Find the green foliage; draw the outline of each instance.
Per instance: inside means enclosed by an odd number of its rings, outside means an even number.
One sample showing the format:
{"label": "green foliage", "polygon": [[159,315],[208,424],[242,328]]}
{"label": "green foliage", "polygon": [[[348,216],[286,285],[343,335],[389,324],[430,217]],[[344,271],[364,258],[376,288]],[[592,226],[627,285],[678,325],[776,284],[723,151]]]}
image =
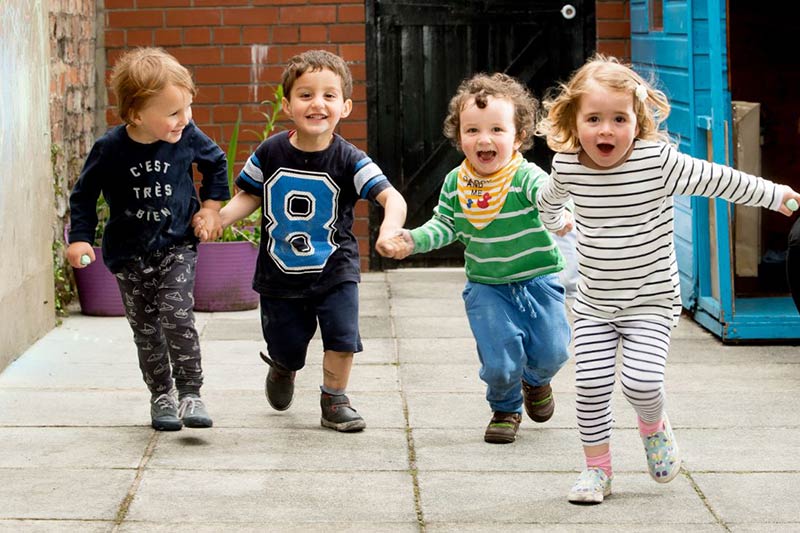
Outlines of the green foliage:
{"label": "green foliage", "polygon": [[63,241],[59,240],[55,240],[52,245],[52,249],[54,264],[54,283],[55,287],[54,296],[54,301],[56,316],[61,317],[68,315],[67,306],[75,296],[75,288],[70,273],[64,260],[65,245]]}
{"label": "green foliage", "polygon": [[[224,230],[220,240],[221,242],[241,241],[246,240],[257,246],[261,236],[260,220],[262,211],[258,209],[252,213]],[[273,99],[269,101],[264,101],[260,103],[267,106],[268,112],[259,112],[265,119],[265,124],[262,131],[246,130],[256,135],[262,143],[275,130],[278,117],[282,107],[283,91],[282,86],[278,85],[273,94]],[[239,113],[228,145],[227,156],[227,170],[228,184],[232,196],[236,193],[235,180],[237,175],[235,169],[236,162],[239,152],[239,136],[241,121],[241,113]]]}

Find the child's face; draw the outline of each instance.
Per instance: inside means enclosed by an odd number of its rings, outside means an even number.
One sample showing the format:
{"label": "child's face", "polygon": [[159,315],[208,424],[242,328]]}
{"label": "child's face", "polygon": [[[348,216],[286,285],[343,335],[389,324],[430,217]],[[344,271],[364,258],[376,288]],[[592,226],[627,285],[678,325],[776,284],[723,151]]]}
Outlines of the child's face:
{"label": "child's face", "polygon": [[477,106],[474,98],[470,98],[466,103],[459,116],[460,123],[459,138],[460,147],[476,172],[484,176],[492,175],[509,163],[515,152],[519,149],[521,142],[518,138],[514,120],[515,107],[511,100],[489,96],[487,100],[487,106],[481,109]]}
{"label": "child's face", "polygon": [[296,126],[297,135],[292,138],[298,148],[308,151],[317,151],[326,148],[330,143],[334,131],[340,120],[350,114],[353,102],[349,99],[344,99],[340,76],[328,69],[307,71],[297,78],[289,94],[283,101],[283,110]]}
{"label": "child's face", "polygon": [[192,120],[192,95],[187,89],[170,84],[159,93],[147,100],[141,108],[133,112],[131,116],[133,125],[128,127],[129,136],[135,141],[145,144],[161,141],[172,143],[178,142],[181,138],[184,127]]}
{"label": "child's face", "polygon": [[590,80],[586,91],[580,99],[576,120],[577,134],[582,150],[579,159],[584,165],[600,169],[608,169],[616,167],[626,161],[632,149],[633,143],[639,131],[635,114],[633,110],[633,94],[610,90]]}

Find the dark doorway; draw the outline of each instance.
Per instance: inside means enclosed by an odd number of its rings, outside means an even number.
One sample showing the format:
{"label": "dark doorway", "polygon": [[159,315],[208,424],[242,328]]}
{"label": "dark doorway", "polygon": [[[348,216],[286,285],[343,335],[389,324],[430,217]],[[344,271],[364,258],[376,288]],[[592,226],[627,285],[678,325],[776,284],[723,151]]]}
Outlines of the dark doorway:
{"label": "dark doorway", "polygon": [[[482,0],[439,1],[427,0],[366,0],[367,52],[368,151],[405,198],[409,207],[406,228],[418,227],[430,218],[446,173],[460,163],[463,157],[444,137],[441,131],[449,100],[462,80],[478,72],[504,72],[525,82],[536,97],[541,99],[547,89],[564,80],[593,53],[595,46],[595,0],[556,1]],[[440,250],[404,260],[403,266],[463,265],[462,246],[454,244]],[[396,262],[383,259],[373,251],[379,223],[373,218],[370,231],[370,267],[375,270],[396,266]],[[547,170],[552,155],[541,140],[525,156]]]}

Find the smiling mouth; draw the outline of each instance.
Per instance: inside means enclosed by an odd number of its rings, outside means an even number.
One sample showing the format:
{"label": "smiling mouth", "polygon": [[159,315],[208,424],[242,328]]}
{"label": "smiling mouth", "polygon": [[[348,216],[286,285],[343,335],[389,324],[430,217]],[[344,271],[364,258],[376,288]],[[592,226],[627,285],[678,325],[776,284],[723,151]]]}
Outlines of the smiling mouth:
{"label": "smiling mouth", "polygon": [[314,115],[309,115],[306,117],[310,120],[324,120],[328,117],[326,115],[318,114],[312,114]]}
{"label": "smiling mouth", "polygon": [[597,149],[602,153],[607,155],[611,153],[614,149],[614,145],[605,143],[601,143],[597,145]]}

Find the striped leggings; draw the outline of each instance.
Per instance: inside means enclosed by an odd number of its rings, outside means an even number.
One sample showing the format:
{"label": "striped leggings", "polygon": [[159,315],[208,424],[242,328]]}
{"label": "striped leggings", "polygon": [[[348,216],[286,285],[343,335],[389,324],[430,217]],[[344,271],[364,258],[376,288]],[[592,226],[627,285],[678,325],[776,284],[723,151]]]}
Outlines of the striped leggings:
{"label": "striped leggings", "polygon": [[657,321],[637,320],[607,323],[578,318],[574,325],[576,371],[577,419],[582,442],[586,446],[594,446],[606,443],[610,440],[613,419],[611,405],[611,399],[615,381],[617,348],[621,340],[622,354],[621,382],[623,393],[641,419],[649,424],[661,419],[665,403],[664,374],[670,342],[671,328],[669,324]]}

